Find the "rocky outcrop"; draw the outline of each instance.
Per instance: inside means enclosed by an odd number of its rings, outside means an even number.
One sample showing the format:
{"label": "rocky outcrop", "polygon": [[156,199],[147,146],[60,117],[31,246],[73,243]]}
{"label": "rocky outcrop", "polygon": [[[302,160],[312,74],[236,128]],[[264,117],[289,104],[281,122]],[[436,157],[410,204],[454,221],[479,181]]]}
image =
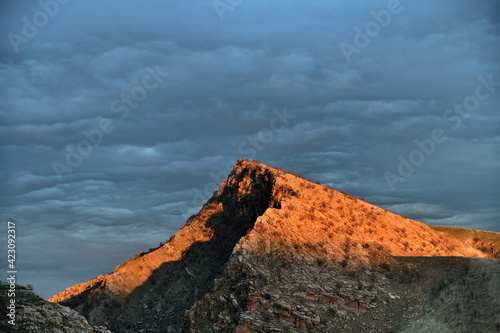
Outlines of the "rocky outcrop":
{"label": "rocky outcrop", "polygon": [[[56,333],[112,333],[104,327],[92,327],[85,318],[73,310],[67,307],[45,301],[42,297],[33,291],[22,286],[16,286],[15,291],[15,298],[16,304],[14,326],[3,320],[0,326],[0,332],[42,333],[45,332]],[[9,288],[7,283],[1,282],[0,288],[2,295],[6,295]],[[3,302],[8,299],[3,297],[1,306],[3,310],[8,306]]]}
{"label": "rocky outcrop", "polygon": [[196,299],[202,296],[209,290],[214,278],[220,275],[235,245],[253,226],[257,218],[270,208],[278,208],[282,197],[289,194],[290,189],[283,185],[276,184],[276,180],[268,168],[254,167],[241,161],[220,188],[196,215],[192,216],[180,230],[160,247],[148,253],[139,253],[130,260],[116,268],[112,273],[72,287],[54,296],[49,300],[69,306],[85,316],[92,323],[106,326],[121,332],[135,332],[140,329],[155,331],[175,331],[182,327],[184,311],[190,308]]}
{"label": "rocky outcrop", "polygon": [[[412,264],[395,260],[395,256],[430,256],[495,257],[497,248],[481,247],[465,238],[453,236],[450,232],[439,231],[421,223],[394,214],[351,196],[306,180],[295,174],[248,160],[238,160],[232,172],[197,215],[192,216],[180,230],[160,247],[147,253],[140,253],[115,269],[112,273],[68,289],[50,299],[74,308],[93,324],[103,325],[120,332],[240,332],[351,332],[371,332],[379,329],[396,330],[424,315],[429,309],[430,296],[425,288],[419,286],[421,272]],[[487,241],[497,245],[495,236]]]}

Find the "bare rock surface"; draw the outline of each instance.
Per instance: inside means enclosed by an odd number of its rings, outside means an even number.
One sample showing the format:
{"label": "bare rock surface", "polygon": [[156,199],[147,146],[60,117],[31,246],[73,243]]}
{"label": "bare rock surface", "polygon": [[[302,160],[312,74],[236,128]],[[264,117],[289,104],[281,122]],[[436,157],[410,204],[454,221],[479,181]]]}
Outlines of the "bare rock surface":
{"label": "bare rock surface", "polygon": [[113,333],[104,327],[96,326],[91,326],[86,319],[75,311],[65,306],[45,301],[40,295],[33,291],[22,286],[16,286],[15,291],[15,297],[11,298],[3,297],[7,295],[9,288],[9,284],[2,282],[1,287],[2,300],[1,305],[4,310],[7,306],[7,301],[14,299],[16,303],[16,316],[14,321],[15,325],[11,325],[3,319],[0,328],[0,332],[44,333]]}

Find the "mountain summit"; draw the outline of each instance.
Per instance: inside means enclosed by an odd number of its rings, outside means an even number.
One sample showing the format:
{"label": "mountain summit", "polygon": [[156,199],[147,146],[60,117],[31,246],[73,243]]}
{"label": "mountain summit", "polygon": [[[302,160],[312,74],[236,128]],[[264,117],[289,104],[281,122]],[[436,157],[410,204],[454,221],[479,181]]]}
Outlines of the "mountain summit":
{"label": "mountain summit", "polygon": [[[389,212],[347,194],[306,180],[300,176],[250,160],[238,160],[233,170],[199,212],[190,218],[178,232],[159,247],[147,253],[140,252],[110,273],[72,287],[52,297],[49,301],[69,306],[87,318],[91,324],[105,326],[114,332],[384,332],[394,331],[424,332],[432,327],[441,332],[483,331],[494,332],[500,327],[498,284],[499,261],[479,258],[500,258],[500,234],[457,228],[432,227]],[[475,308],[464,306],[473,299]]]}

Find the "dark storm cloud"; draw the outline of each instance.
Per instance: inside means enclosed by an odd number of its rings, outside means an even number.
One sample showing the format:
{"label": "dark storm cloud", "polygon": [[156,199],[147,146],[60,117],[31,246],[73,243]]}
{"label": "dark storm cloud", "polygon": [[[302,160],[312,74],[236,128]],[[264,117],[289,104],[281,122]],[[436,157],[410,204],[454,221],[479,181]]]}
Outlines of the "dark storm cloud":
{"label": "dark storm cloud", "polygon": [[[480,103],[475,111],[462,114],[454,113],[454,120],[444,117],[448,109],[474,95],[480,77],[500,81],[498,58],[500,41],[499,4],[494,1],[400,1],[359,2],[355,4],[291,1],[286,4],[260,1],[244,2],[219,16],[211,2],[119,1],[42,1],[38,2],[3,2],[0,16],[0,111],[2,219],[17,221],[19,236],[21,283],[32,283],[46,298],[68,286],[108,272],[137,252],[153,247],[173,234],[210,195],[238,157],[251,158],[284,168],[363,197],[371,202],[426,223],[459,226],[499,231],[499,116],[500,87],[496,85]],[[398,175],[399,155],[406,159],[417,147],[414,141],[430,139],[435,128],[441,128],[447,140],[436,144],[433,152],[391,191],[384,175],[388,171]],[[396,3],[399,10],[348,61],[340,46],[342,42],[356,47],[357,28],[363,31],[375,18]],[[41,19],[42,4],[58,4],[58,10],[28,38],[22,34],[26,20]],[[81,142],[89,139],[83,131],[95,133],[92,151],[71,166],[66,161],[68,145],[74,151]],[[279,123],[280,130],[270,131],[272,118],[285,109],[291,117]],[[71,169],[60,179],[53,168],[54,161]],[[27,40],[13,47],[7,35],[11,32]],[[152,89],[151,71],[166,73]],[[107,122],[108,133],[99,126],[104,118]]]}

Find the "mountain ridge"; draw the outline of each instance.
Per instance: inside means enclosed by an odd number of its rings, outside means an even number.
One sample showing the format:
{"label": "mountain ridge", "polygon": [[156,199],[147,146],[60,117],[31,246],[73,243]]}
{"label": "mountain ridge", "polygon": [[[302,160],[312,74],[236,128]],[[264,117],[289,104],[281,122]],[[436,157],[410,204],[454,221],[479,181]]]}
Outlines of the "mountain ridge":
{"label": "mountain ridge", "polygon": [[[192,216],[180,230],[160,247],[148,253],[139,253],[123,264],[117,266],[112,273],[72,287],[52,297],[50,301],[70,306],[82,314],[92,323],[100,324],[117,331],[133,332],[144,326],[151,332],[184,330],[188,332],[207,331],[213,322],[218,323],[222,330],[249,327],[260,320],[244,320],[240,317],[244,308],[257,309],[255,304],[266,303],[268,296],[260,295],[257,300],[251,300],[251,288],[240,292],[244,295],[240,300],[236,296],[221,303],[232,304],[235,309],[220,305],[219,313],[210,304],[203,301],[212,296],[218,287],[218,280],[233,270],[236,275],[246,271],[257,281],[274,274],[263,257],[279,265],[290,263],[316,270],[368,270],[378,276],[380,271],[390,271],[394,267],[408,272],[414,278],[408,265],[397,261],[394,256],[448,256],[498,258],[499,243],[494,239],[479,247],[480,238],[473,241],[463,236],[459,237],[448,230],[434,228],[392,213],[344,193],[307,181],[301,177],[286,171],[248,160],[238,160],[228,178],[223,180],[220,187],[196,215]],[[308,330],[323,325],[321,319],[313,321],[307,321],[290,324]],[[210,325],[199,324],[200,313],[212,313]],[[287,317],[271,317],[283,327]],[[256,265],[251,269],[244,265],[252,262]],[[337,298],[322,290],[323,296]],[[225,284],[234,285],[230,278]],[[359,307],[360,301],[353,300]]]}

